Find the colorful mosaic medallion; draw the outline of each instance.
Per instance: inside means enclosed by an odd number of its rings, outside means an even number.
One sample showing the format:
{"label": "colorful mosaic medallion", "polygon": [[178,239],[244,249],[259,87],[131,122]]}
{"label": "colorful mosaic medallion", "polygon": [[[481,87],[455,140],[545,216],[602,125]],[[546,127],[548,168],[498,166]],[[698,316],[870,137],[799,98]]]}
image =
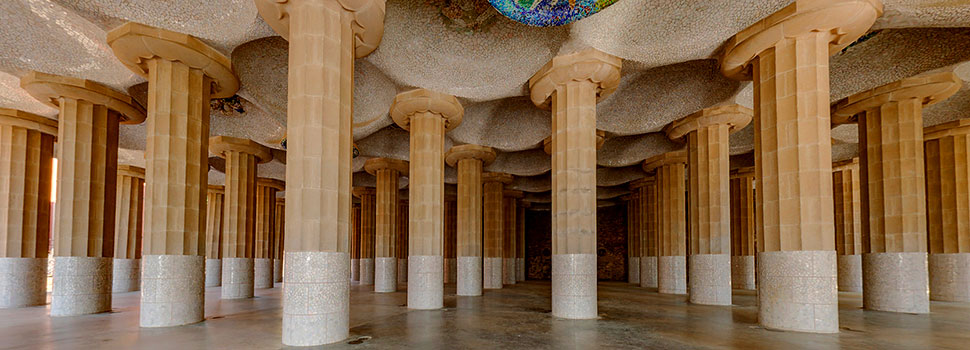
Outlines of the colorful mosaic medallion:
{"label": "colorful mosaic medallion", "polygon": [[516,21],[529,25],[542,27],[563,25],[590,16],[611,5],[618,0],[488,0],[502,14]]}

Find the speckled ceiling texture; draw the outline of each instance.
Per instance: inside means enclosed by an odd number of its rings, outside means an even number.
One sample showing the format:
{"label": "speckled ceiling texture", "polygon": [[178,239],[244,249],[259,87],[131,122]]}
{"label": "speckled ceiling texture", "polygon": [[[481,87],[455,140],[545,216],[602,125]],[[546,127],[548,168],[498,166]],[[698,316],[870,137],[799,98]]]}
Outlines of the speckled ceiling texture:
{"label": "speckled ceiling texture", "polygon": [[[717,0],[703,1],[621,0],[597,14],[565,26],[540,28],[523,25],[498,14],[491,7],[483,10],[481,22],[458,24],[426,0],[387,0],[384,39],[374,54],[355,62],[354,138],[362,155],[354,161],[355,185],[372,185],[374,178],[362,171],[363,161],[377,156],[408,160],[409,134],[394,125],[387,113],[395,94],[413,88],[425,88],[458,96],[465,110],[464,122],[445,136],[445,149],[468,142],[494,148],[498,158],[485,170],[510,173],[517,177],[510,187],[528,192],[526,199],[548,202],[550,159],[540,146],[550,132],[550,112],[536,109],[527,98],[527,80],[555,55],[592,47],[624,59],[620,88],[597,106],[597,125],[608,137],[597,154],[599,195],[610,205],[628,182],[642,177],[641,160],[682,147],[658,132],[669,122],[715,104],[737,103],[751,108],[753,101],[752,84],[725,79],[718,72],[716,58],[720,45],[739,30],[789,4],[790,0]],[[287,42],[278,37],[259,17],[252,0],[165,1],[153,0],[0,0],[0,107],[15,108],[56,118],[56,110],[38,103],[19,88],[19,78],[30,69],[93,80],[128,93],[144,105],[146,82],[119,63],[105,42],[106,31],[129,20],[196,36],[230,57],[242,85],[237,97],[243,112],[212,111],[211,134],[248,138],[279,150],[286,131]],[[963,1],[918,0],[885,0],[885,15],[875,23],[876,35],[831,57],[831,101],[899,79],[930,71],[955,70],[964,81],[970,76],[970,3]],[[926,126],[970,116],[970,89],[969,84],[948,100],[924,109]],[[144,165],[145,125],[121,126],[119,160],[125,164]],[[833,129],[833,159],[857,155],[857,128],[852,124]],[[732,165],[750,164],[754,130],[751,126],[731,135]],[[260,167],[258,175],[284,179],[285,163],[276,160]],[[209,183],[222,184],[224,175],[212,169]],[[445,182],[455,184],[455,170],[446,167]]]}

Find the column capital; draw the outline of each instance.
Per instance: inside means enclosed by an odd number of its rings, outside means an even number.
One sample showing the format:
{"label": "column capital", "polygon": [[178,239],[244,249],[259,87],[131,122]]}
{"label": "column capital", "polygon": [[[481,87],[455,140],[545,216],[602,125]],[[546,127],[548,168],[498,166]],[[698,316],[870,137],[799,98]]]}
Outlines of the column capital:
{"label": "column capital", "polygon": [[736,178],[751,177],[751,178],[755,177],[755,167],[752,166],[748,167],[742,167],[731,170],[730,175],[732,179]]}
{"label": "column capital", "polygon": [[377,192],[375,188],[371,187],[354,187],[352,192],[353,196],[360,198],[364,196],[376,196]]}
{"label": "column capital", "polygon": [[445,163],[452,167],[457,167],[458,161],[465,159],[476,159],[481,160],[483,166],[488,166],[496,159],[496,152],[490,147],[471,144],[462,145],[454,146],[445,153]]}
{"label": "column capital", "polygon": [[869,109],[876,108],[887,103],[915,99],[921,100],[924,106],[933,104],[947,99],[959,90],[963,81],[952,72],[942,72],[905,78],[873,89],[857,93],[835,103],[832,109],[832,125],[857,122],[856,115]]}
{"label": "column capital", "polygon": [[107,33],[107,42],[120,62],[137,74],[147,79],[149,74],[148,67],[148,61],[159,58],[167,60],[180,62],[191,68],[202,70],[214,83],[211,90],[211,98],[225,98],[234,95],[239,88],[240,83],[233,71],[230,59],[200,40],[190,35],[178,33],[133,22],[128,22],[112,30]]}
{"label": "column capital", "polygon": [[[604,131],[600,130],[596,130],[596,149],[598,150],[602,147],[605,142],[606,135]],[[544,152],[551,155],[552,153],[552,141],[551,135],[543,140],[543,148]]]}
{"label": "column capital", "polygon": [[715,125],[728,125],[730,134],[731,133],[741,130],[751,122],[753,115],[753,110],[749,108],[736,104],[730,104],[705,108],[673,122],[664,127],[663,131],[671,140],[676,141],[681,140],[689,133],[704,127]]}
{"label": "column capital", "polygon": [[427,112],[437,114],[445,119],[445,130],[448,131],[460,125],[462,120],[464,111],[462,106],[458,100],[454,96],[420,88],[397,94],[393,101],[390,110],[390,115],[396,124],[406,130],[410,131],[410,121],[412,115],[416,113]]}
{"label": "column capital", "polygon": [[504,198],[508,198],[519,199],[524,197],[524,193],[522,191],[506,189],[504,190],[503,191],[503,196]]}
{"label": "column capital", "polygon": [[377,171],[386,169],[395,170],[399,173],[400,176],[407,176],[409,172],[409,162],[401,160],[389,158],[372,158],[365,161],[364,168],[366,172],[372,175],[376,175]]}
{"label": "column capital", "polygon": [[225,192],[225,186],[221,185],[208,185],[207,190],[207,192],[212,193],[217,193],[224,194]]}
{"label": "column capital", "polygon": [[509,174],[503,173],[491,172],[487,172],[482,174],[482,183],[497,182],[504,184],[510,184],[513,180],[513,176]]}
{"label": "column capital", "polygon": [[683,150],[678,151],[673,151],[654,156],[645,160],[643,163],[643,167],[644,171],[649,172],[661,166],[673,164],[686,164],[688,161],[687,151]]}
{"label": "column capital", "polygon": [[881,0],[798,0],[784,8],[744,29],[728,40],[724,47],[721,59],[721,73],[727,77],[738,80],[752,80],[751,63],[760,53],[775,46],[783,40],[814,32],[829,33],[829,55],[841,50],[866,33],[875,21],[884,12]]}
{"label": "column capital", "polygon": [[858,156],[853,158],[835,162],[833,162],[832,167],[833,171],[840,171],[845,170],[854,166],[859,166],[859,160]]}
{"label": "column capital", "polygon": [[50,74],[34,71],[30,71],[20,79],[20,86],[33,97],[44,104],[58,108],[59,104],[58,99],[62,97],[86,101],[103,106],[120,114],[119,123],[124,124],[139,124],[146,119],[146,111],[128,95],[114,90],[102,84],[89,80]]}
{"label": "column capital", "polygon": [[14,109],[0,108],[0,124],[7,125],[11,125],[24,128],[31,130],[35,130],[45,134],[51,135],[56,137],[57,133],[58,121],[38,115]]}
{"label": "column capital", "polygon": [[270,178],[259,177],[256,181],[257,186],[269,187],[274,189],[278,191],[282,191],[285,190],[285,182],[281,180]]}
{"label": "column capital", "polygon": [[260,164],[268,162],[273,159],[272,154],[269,148],[262,145],[251,140],[226,136],[214,136],[209,139],[209,151],[218,156],[226,159],[225,152],[233,151],[250,154],[255,156]]}
{"label": "column capital", "polygon": [[929,127],[924,128],[924,141],[932,140],[948,136],[953,136],[970,134],[970,119],[959,119],[953,121]]}
{"label": "column capital", "polygon": [[[353,15],[353,29],[356,43],[355,52],[356,58],[362,58],[373,52],[379,45],[382,39],[384,30],[385,0],[335,0],[341,7]],[[289,40],[291,11],[298,10],[293,8],[296,1],[284,0],[255,0],[255,5],[259,14],[270,27],[284,39]]]}
{"label": "column capital", "polygon": [[130,165],[126,165],[119,164],[117,167],[118,175],[123,175],[135,178],[144,179],[145,177],[145,169],[140,167]]}
{"label": "column capital", "polygon": [[555,57],[546,64],[529,79],[530,96],[533,103],[541,109],[551,109],[551,96],[557,87],[571,81],[587,81],[597,85],[597,101],[601,100],[615,91],[620,81],[622,59],[592,48],[581,51]]}

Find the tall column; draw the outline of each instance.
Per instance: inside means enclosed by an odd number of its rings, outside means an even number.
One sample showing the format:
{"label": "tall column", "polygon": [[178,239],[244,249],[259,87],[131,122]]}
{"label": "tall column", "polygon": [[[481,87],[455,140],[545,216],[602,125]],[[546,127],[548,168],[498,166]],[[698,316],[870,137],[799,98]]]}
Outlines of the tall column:
{"label": "tall column", "polygon": [[504,208],[503,190],[504,186],[512,182],[512,176],[504,173],[483,173],[482,177],[483,187],[483,231],[484,253],[483,264],[483,289],[501,289],[503,284],[502,272],[503,268],[504,230]]}
{"label": "tall column", "polygon": [[444,275],[444,283],[455,283],[457,279],[457,263],[456,259],[457,249],[456,245],[457,235],[457,195],[446,195],[444,205],[444,215],[445,223],[443,240],[444,250],[444,263],[443,267]]}
{"label": "tall column", "polygon": [[54,215],[54,244],[55,268],[51,298],[51,316],[67,316],[105,312],[111,309],[112,260],[114,249],[118,132],[119,123],[136,124],[145,120],[145,113],[130,97],[95,82],[31,71],[21,79],[21,87],[39,101],[59,108],[59,123],[57,139],[57,203]]}
{"label": "tall column", "polygon": [[255,203],[254,282],[254,288],[274,288],[274,264],[273,257],[276,247],[275,221],[276,217],[276,193],[285,189],[284,181],[268,178],[258,178],[256,182]]}
{"label": "tall column", "polygon": [[442,254],[444,179],[444,136],[446,132],[458,126],[463,118],[463,109],[456,97],[424,89],[416,89],[396,95],[389,113],[397,125],[410,132],[409,214],[408,309],[438,309],[443,306],[443,259]]}
{"label": "tall column", "polygon": [[[276,32],[289,41],[288,69],[288,141],[286,182],[289,189],[286,199],[288,203],[297,203],[287,207],[284,275],[282,343],[291,346],[307,346],[338,342],[349,335],[349,248],[351,200],[352,123],[354,60],[366,56],[377,48],[383,35],[384,0],[312,0],[300,1],[254,0],[260,15]],[[315,302],[322,296],[329,301],[324,306]]]}
{"label": "tall column", "polygon": [[503,192],[503,247],[502,251],[503,261],[502,278],[503,284],[514,285],[516,281],[516,265],[517,239],[516,235],[517,225],[516,220],[518,211],[517,206],[518,199],[523,198],[523,193],[519,191],[505,189]]}
{"label": "tall column", "polygon": [[351,281],[360,283],[360,253],[361,227],[361,203],[353,203],[351,211],[351,232],[350,243]]}
{"label": "tall column", "polygon": [[593,49],[583,51],[556,57],[540,69],[529,81],[532,102],[541,108],[552,110],[552,133],[550,142],[552,158],[552,312],[554,316],[573,319],[588,319],[597,317],[596,292],[596,148],[597,140],[595,103],[611,94],[619,85],[621,59]]}
{"label": "tall column", "polygon": [[109,32],[106,40],[122,64],[148,80],[148,120],[147,127],[144,253],[142,260],[142,289],[140,325],[144,327],[176,326],[202,321],[204,308],[204,259],[208,163],[209,99],[234,96],[240,83],[232,71],[230,59],[194,37],[134,23],[127,23]]}
{"label": "tall column", "polygon": [[861,192],[859,180],[860,174],[858,157],[845,161],[833,163],[833,195],[835,226],[835,238],[837,256],[837,264],[838,286],[839,291],[856,292],[862,292],[863,272],[862,266],[861,205]]}
{"label": "tall column", "polygon": [[118,165],[116,199],[115,233],[112,289],[113,293],[136,291],[140,289],[140,260],[142,252],[143,212],[144,168],[125,165]]}
{"label": "tall column", "polygon": [[655,176],[649,176],[638,185],[639,199],[638,207],[640,211],[641,252],[639,274],[640,272],[640,287],[647,288],[658,288],[658,231],[657,227],[659,212],[657,193],[657,186]]}
{"label": "tall column", "polygon": [[640,285],[640,265],[638,252],[641,244],[639,236],[641,232],[642,222],[639,191],[637,186],[643,181],[637,180],[630,183],[632,193],[622,198],[627,203],[627,271],[628,283]]}
{"label": "tall column", "polygon": [[952,71],[908,78],[848,97],[833,107],[836,122],[856,117],[859,124],[860,167],[861,200],[863,259],[863,304],[866,309],[884,311],[914,313],[929,313],[927,254],[927,234],[923,136],[922,106],[944,100],[960,89],[961,81]]}
{"label": "tall column", "polygon": [[756,234],[755,221],[755,194],[754,187],[755,175],[753,166],[732,171],[730,183],[731,201],[731,259],[732,287],[737,289],[756,290],[756,266],[755,262],[756,244],[755,240]]}
{"label": "tall column", "polygon": [[364,167],[367,172],[376,176],[377,182],[375,208],[375,232],[373,236],[374,246],[374,291],[380,293],[395,292],[397,288],[396,232],[399,196],[399,177],[408,175],[409,166],[408,162],[389,158],[373,158],[366,161]]}
{"label": "tall column", "polygon": [[376,192],[375,188],[357,187],[353,188],[353,195],[358,197],[361,203],[360,226],[360,252],[359,283],[363,285],[374,285],[374,257],[376,226]]}
{"label": "tall column", "polygon": [[224,225],[225,190],[224,186],[216,185],[208,185],[207,192],[206,237],[205,274],[205,287],[214,287],[222,285],[222,265],[223,243],[223,223]]}
{"label": "tall column", "polygon": [[517,205],[516,216],[516,281],[525,281],[525,213],[525,209],[530,206],[530,203],[520,200]]}
{"label": "tall column", "polygon": [[963,119],[924,129],[924,139],[926,172],[928,247],[929,245],[929,283],[931,300],[966,302],[970,300],[970,119]]}
{"label": "tall column", "polygon": [[226,159],[223,234],[222,299],[253,298],[255,285],[255,270],[254,259],[256,244],[256,182],[257,164],[271,161],[272,157],[269,149],[251,140],[222,136],[216,136],[209,139],[210,152]]}
{"label": "tall column", "polygon": [[0,308],[12,308],[42,305],[46,303],[47,265],[50,229],[51,184],[55,135],[57,135],[57,121],[17,110],[0,108]]}
{"label": "tall column", "polygon": [[688,277],[691,303],[714,305],[730,305],[732,296],[730,254],[731,243],[730,214],[729,134],[745,127],[750,123],[753,113],[751,109],[734,104],[706,108],[669,124],[664,130],[671,140],[686,139],[688,160],[690,227]]}
{"label": "tall column", "polygon": [[284,254],[285,234],[284,230],[285,226],[285,198],[275,198],[275,209],[273,254],[273,282],[276,283],[282,282],[283,278],[283,262]]}
{"label": "tall column", "polygon": [[658,272],[658,292],[666,294],[687,294],[687,264],[686,257],[687,231],[686,212],[687,208],[686,197],[686,165],[688,157],[685,151],[675,151],[655,156],[644,161],[643,167],[646,172],[655,171],[655,175],[657,191],[657,240],[658,258],[657,266]]}
{"label": "tall column", "polygon": [[399,202],[397,233],[397,244],[396,244],[398,260],[398,283],[406,283],[407,281],[408,242],[408,227],[409,217],[408,213],[409,203],[406,199]]}
{"label": "tall column", "polygon": [[721,61],[721,73],[732,79],[754,81],[756,197],[757,218],[759,322],[765,328],[820,333],[838,332],[838,309],[831,182],[831,147],[828,55],[839,51],[863,35],[882,12],[880,0],[796,0],[795,2],[741,31],[725,44]]}
{"label": "tall column", "polygon": [[490,147],[469,144],[452,147],[446,154],[444,159],[448,165],[457,168],[458,175],[457,214],[457,296],[478,296],[482,294],[483,275],[482,244],[483,211],[482,196],[482,168],[492,163],[497,155]]}

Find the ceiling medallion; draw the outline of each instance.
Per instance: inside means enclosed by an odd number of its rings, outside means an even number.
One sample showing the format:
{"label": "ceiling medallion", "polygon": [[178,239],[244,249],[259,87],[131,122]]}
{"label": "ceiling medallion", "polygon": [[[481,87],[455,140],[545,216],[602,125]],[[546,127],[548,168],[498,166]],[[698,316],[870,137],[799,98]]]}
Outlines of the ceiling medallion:
{"label": "ceiling medallion", "polygon": [[506,16],[514,20],[528,25],[542,27],[564,25],[592,15],[616,2],[618,0],[489,0],[493,7]]}
{"label": "ceiling medallion", "polygon": [[427,4],[438,9],[440,15],[443,21],[448,28],[454,31],[465,34],[471,34],[484,31],[491,27],[500,16],[490,4],[488,0],[426,0]]}

